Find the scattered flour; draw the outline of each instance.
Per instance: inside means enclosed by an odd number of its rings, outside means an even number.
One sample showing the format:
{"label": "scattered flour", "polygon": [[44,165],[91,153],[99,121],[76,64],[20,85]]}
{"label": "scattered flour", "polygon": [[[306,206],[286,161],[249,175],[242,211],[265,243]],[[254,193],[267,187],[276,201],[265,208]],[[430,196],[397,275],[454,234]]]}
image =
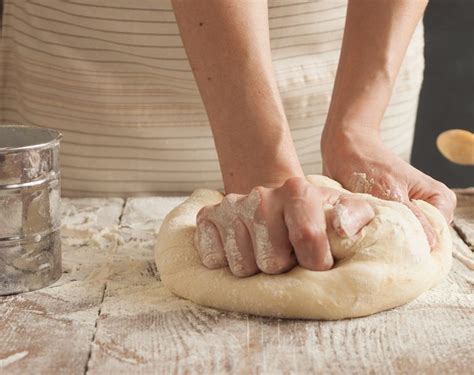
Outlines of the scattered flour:
{"label": "scattered flour", "polygon": [[3,358],[0,358],[0,368],[3,367],[5,367],[24,358],[28,355],[29,352],[27,351],[22,351],[24,352],[19,352],[15,353]]}

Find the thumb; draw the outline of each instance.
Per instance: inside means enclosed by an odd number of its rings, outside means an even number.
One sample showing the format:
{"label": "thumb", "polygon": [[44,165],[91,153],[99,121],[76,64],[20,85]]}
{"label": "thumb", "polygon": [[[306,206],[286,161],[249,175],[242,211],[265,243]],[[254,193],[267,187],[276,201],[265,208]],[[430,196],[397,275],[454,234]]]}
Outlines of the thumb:
{"label": "thumb", "polygon": [[335,231],[339,237],[351,237],[355,235],[375,217],[375,213],[371,205],[366,201],[348,196],[342,195],[341,196],[329,213],[329,218]]}
{"label": "thumb", "polygon": [[431,224],[426,217],[421,209],[412,202],[408,198],[404,203],[413,213],[418,219],[422,226],[431,249],[437,244],[437,239],[435,231]]}

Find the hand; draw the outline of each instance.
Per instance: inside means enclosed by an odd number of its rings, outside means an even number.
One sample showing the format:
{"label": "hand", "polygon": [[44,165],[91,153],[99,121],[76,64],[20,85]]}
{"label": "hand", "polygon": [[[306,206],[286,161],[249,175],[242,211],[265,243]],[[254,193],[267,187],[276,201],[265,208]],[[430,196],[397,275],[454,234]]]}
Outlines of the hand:
{"label": "hand", "polygon": [[203,207],[197,215],[197,228],[194,241],[203,265],[211,269],[220,268],[228,265],[235,276],[242,277],[250,276],[261,271],[268,274],[279,274],[287,271],[298,264],[310,270],[321,271],[330,269],[334,263],[326,233],[327,222],[332,225],[338,235],[348,237],[354,235],[374,218],[374,211],[367,202],[345,195],[334,189],[315,187],[302,177],[293,177],[277,188],[255,187],[249,195],[227,194],[221,204]]}
{"label": "hand", "polygon": [[429,222],[422,212],[411,200],[425,200],[439,209],[448,223],[452,222],[454,210],[456,206],[456,195],[447,186],[425,174],[408,164],[386,148],[372,129],[362,130],[358,129],[337,134],[326,131],[322,139],[323,164],[324,174],[338,181],[347,189],[355,192],[371,194],[382,199],[398,201],[408,206],[421,222],[431,247],[435,246],[436,238],[434,230]]}

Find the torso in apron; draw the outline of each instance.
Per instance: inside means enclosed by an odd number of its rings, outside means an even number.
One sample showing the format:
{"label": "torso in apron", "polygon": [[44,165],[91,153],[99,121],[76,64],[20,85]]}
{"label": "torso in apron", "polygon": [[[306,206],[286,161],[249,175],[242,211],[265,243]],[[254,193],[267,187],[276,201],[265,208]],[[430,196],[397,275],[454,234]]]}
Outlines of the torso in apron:
{"label": "torso in apron", "polygon": [[[79,2],[65,2],[57,0],[5,0],[4,7],[0,61],[0,123],[20,123],[55,128],[64,134],[61,153],[62,187],[64,196],[136,195],[163,192],[188,192],[199,187],[222,189],[222,182],[217,157],[207,117],[183,47],[170,2],[162,0],[86,0]],[[320,137],[329,105],[342,39],[347,1],[326,0],[303,3],[288,1],[269,1],[270,33],[274,68],[293,138],[305,173],[321,173]],[[400,72],[393,96],[382,124],[382,137],[388,147],[405,159],[409,158],[423,70],[423,29],[419,24]]]}

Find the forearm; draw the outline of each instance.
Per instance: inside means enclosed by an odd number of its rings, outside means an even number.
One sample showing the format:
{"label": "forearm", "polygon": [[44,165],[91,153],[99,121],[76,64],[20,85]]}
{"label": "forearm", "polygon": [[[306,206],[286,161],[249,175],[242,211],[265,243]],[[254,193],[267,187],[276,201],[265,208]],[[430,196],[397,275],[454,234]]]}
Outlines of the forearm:
{"label": "forearm", "polygon": [[257,185],[276,186],[288,178],[302,173],[294,148],[273,72],[268,32],[267,1],[250,2],[213,0],[199,1],[173,0],[173,7],[186,51],[209,118],[221,167],[226,192],[246,193]]}
{"label": "forearm", "polygon": [[335,133],[343,137],[350,133],[363,133],[373,135],[378,133],[380,124],[389,101],[396,78],[408,46],[415,29],[423,14],[428,0],[350,0],[349,2],[342,49],[332,99],[324,132],[324,139]]}

